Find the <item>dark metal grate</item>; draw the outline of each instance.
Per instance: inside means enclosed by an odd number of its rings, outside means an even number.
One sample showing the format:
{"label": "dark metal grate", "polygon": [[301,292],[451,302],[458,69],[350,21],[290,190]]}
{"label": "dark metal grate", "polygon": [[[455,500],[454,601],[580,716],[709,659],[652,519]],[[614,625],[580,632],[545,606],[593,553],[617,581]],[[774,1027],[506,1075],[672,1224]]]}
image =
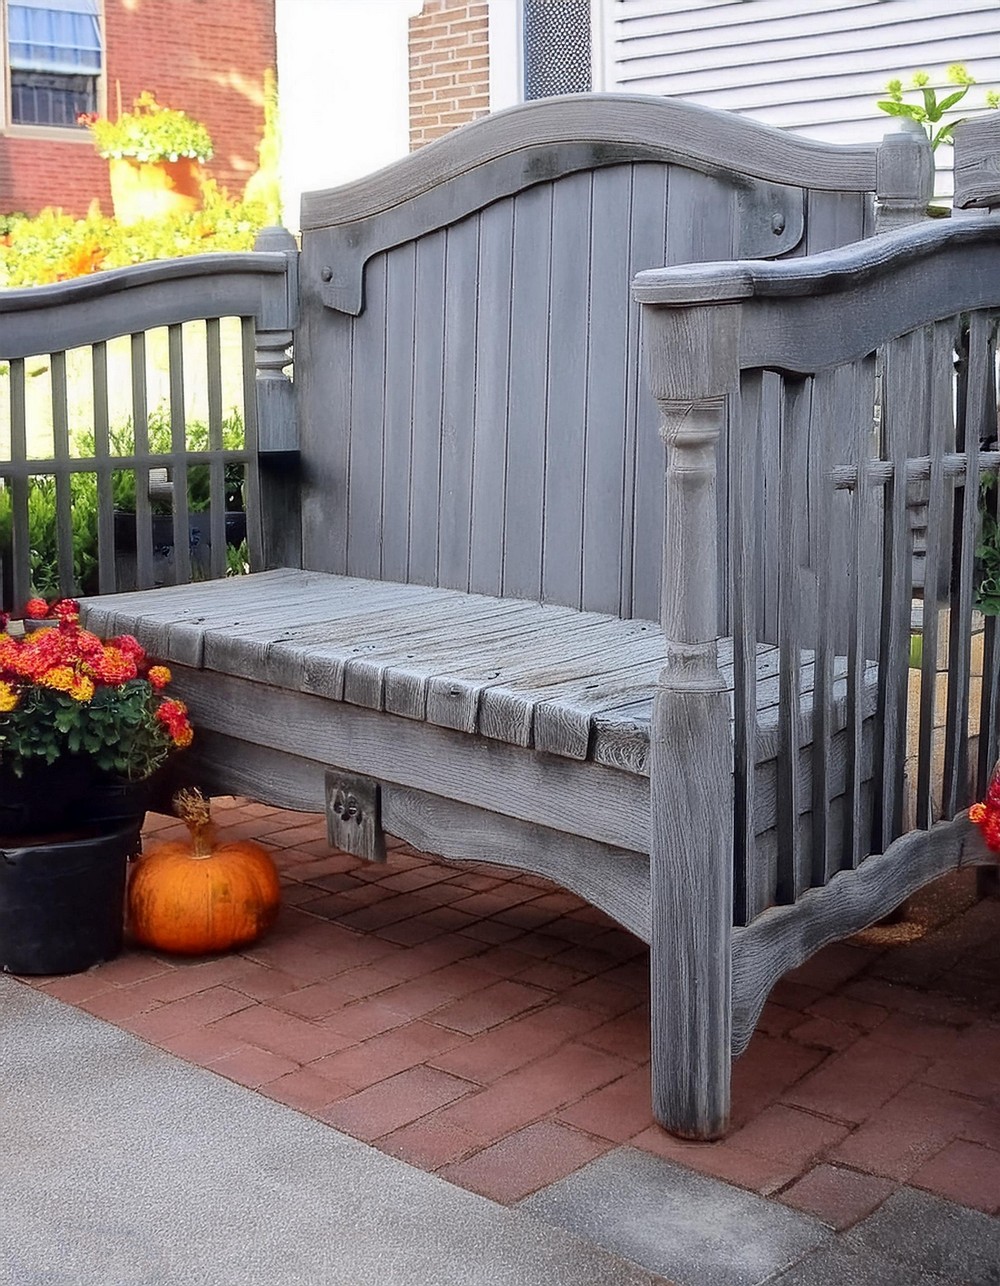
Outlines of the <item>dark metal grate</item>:
{"label": "dark metal grate", "polygon": [[591,88],[591,59],[590,0],[523,0],[524,100],[570,93],[589,92]]}

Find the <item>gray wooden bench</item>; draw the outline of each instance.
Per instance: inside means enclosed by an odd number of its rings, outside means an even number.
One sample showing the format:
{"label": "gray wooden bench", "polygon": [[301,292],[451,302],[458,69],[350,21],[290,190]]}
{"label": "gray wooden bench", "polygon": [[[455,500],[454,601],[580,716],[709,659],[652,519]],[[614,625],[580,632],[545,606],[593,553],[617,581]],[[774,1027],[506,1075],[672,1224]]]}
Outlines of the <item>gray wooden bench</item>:
{"label": "gray wooden bench", "polygon": [[[652,945],[654,1107],[659,1120],[679,1133],[709,1138],[726,1128],[730,1058],[745,1048],[775,972],[740,966],[739,931],[807,887],[802,871],[832,873],[872,813],[880,655],[817,635],[817,623],[878,617],[881,600],[862,601],[842,576],[817,595],[815,568],[770,556],[788,518],[789,484],[809,474],[808,450],[790,465],[775,420],[762,416],[752,493],[743,439],[730,440],[723,388],[683,390],[705,367],[716,331],[687,331],[679,348],[656,318],[646,328],[629,293],[636,273],[665,264],[822,251],[871,233],[877,187],[885,225],[915,219],[927,197],[928,152],[918,137],[899,134],[878,148],[833,148],[673,101],[594,96],[535,103],[483,120],[358,184],[305,197],[295,360],[296,423],[271,461],[264,519],[272,569],[249,577],[89,600],[86,622],[98,631],[130,631],[171,666],[198,728],[194,762],[210,788],[328,814],[332,842],[368,858],[381,858],[383,828],[434,854],[509,864],[549,876],[593,902]],[[854,523],[836,495],[825,510],[830,547],[845,550],[879,524],[874,510]],[[281,373],[285,339],[270,337],[263,392],[274,402],[291,397]],[[658,717],[653,704],[679,685],[684,701]],[[760,520],[750,545],[739,523],[749,505]],[[640,374],[644,328],[653,395]],[[761,408],[772,395],[767,378],[755,388]],[[786,969],[807,951],[779,953]]]}

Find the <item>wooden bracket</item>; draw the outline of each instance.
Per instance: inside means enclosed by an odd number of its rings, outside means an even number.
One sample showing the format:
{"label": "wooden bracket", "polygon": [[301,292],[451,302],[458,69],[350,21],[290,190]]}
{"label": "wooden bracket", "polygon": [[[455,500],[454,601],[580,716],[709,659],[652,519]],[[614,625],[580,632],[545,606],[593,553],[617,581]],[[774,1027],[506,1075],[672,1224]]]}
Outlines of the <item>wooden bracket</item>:
{"label": "wooden bracket", "polygon": [[371,862],[386,862],[385,840],[381,822],[381,789],[378,783],[370,778],[351,775],[338,770],[327,770],[325,777],[326,810],[328,840],[332,846]]}
{"label": "wooden bracket", "polygon": [[805,194],[801,188],[749,179],[738,181],[738,197],[739,219],[737,227],[736,258],[771,258],[788,253],[798,246],[803,237],[805,225]]}

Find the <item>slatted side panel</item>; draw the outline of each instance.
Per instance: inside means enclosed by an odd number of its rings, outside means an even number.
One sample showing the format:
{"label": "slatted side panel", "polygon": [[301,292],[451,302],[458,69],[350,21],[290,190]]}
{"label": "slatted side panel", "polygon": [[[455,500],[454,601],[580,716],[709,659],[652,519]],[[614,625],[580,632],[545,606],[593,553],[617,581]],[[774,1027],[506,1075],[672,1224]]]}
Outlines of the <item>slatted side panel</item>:
{"label": "slatted side panel", "polygon": [[222,576],[251,560],[243,546],[244,530],[254,533],[254,469],[247,467],[256,450],[254,406],[253,323],[231,318],[180,324],[124,335],[86,347],[14,359],[0,375],[0,594],[3,610],[19,610],[31,594],[76,596]]}
{"label": "slatted side panel", "polygon": [[[855,833],[867,853],[874,728],[877,703],[870,602],[880,594],[880,569],[871,577],[869,534],[877,505],[865,489],[851,493],[836,488],[837,469],[861,467],[872,458],[873,365],[864,362],[794,380],[763,370],[743,375],[728,455],[730,498],[729,569],[734,645],[735,923],[746,924],[770,905],[791,903],[853,860],[849,855]],[[776,834],[762,836],[756,826],[764,791],[775,798]],[[776,672],[764,672],[757,649],[762,637],[778,645]],[[758,724],[754,711],[773,701],[772,715]]]}
{"label": "slatted side panel", "polygon": [[[771,904],[786,904],[884,849],[908,830],[948,818],[982,794],[997,754],[998,666],[995,619],[978,612],[985,566],[981,549],[983,516],[997,511],[997,489],[982,482],[997,476],[997,325],[995,317],[976,313],[934,324],[894,340],[869,359],[802,378],[748,371],[743,377],[728,461],[731,501],[731,590],[734,626],[735,920],[745,924]],[[773,765],[753,776],[747,768],[768,758],[771,736],[752,719],[765,682],[753,646],[773,630],[780,660]],[[754,815],[773,778],[776,801],[776,844],[755,836]],[[776,530],[769,510],[774,491],[783,522]],[[914,563],[914,531],[921,532],[921,557]]]}
{"label": "slatted side panel", "polygon": [[981,523],[980,512],[981,447],[995,438],[997,422],[995,319],[975,312],[964,326],[957,342],[964,368],[959,385],[957,440],[965,461],[964,473],[956,492],[948,630],[948,684],[944,735],[942,812],[948,817],[970,802],[975,788],[975,758],[970,772],[969,737],[969,713],[973,695],[972,672],[972,638],[976,580],[976,545]]}

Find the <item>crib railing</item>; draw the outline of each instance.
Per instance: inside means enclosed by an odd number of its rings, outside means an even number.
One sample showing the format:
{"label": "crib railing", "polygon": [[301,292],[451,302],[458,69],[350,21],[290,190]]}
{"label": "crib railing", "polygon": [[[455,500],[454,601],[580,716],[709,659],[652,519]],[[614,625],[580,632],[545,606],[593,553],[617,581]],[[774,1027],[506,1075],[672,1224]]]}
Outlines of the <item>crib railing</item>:
{"label": "crib railing", "polygon": [[297,559],[298,533],[295,516],[296,428],[288,367],[296,298],[296,252],[289,234],[269,229],[255,253],[208,255],[142,265],[48,286],[0,292],[0,596],[4,610],[18,607],[33,592],[75,595],[190,581]]}
{"label": "crib railing", "polygon": [[[743,1049],[772,982],[818,947],[887,913],[922,883],[962,860],[968,824],[946,825],[982,791],[997,752],[998,654],[994,619],[976,612],[984,513],[997,515],[997,433],[996,319],[1000,316],[1000,222],[965,217],[906,229],[824,254],[776,263],[757,261],[657,270],[637,275],[634,291],[643,305],[648,375],[661,410],[667,447],[667,542],[682,553],[665,568],[663,622],[668,648],[653,724],[651,873],[654,887],[666,883],[679,908],[658,930],[676,941],[677,962],[698,960],[695,990],[702,1015],[731,1014],[733,1053]],[[733,708],[718,666],[716,592],[721,577],[729,578],[735,678]],[[729,565],[723,565],[711,522],[720,474],[729,493]],[[777,674],[762,671],[757,644],[778,645]],[[922,650],[910,647],[913,606],[923,606]],[[914,572],[914,531],[924,527],[920,578]],[[758,819],[776,810],[777,826],[765,833]],[[714,1045],[694,1036],[691,1058]],[[707,1107],[705,1132],[719,1128]]]}

